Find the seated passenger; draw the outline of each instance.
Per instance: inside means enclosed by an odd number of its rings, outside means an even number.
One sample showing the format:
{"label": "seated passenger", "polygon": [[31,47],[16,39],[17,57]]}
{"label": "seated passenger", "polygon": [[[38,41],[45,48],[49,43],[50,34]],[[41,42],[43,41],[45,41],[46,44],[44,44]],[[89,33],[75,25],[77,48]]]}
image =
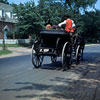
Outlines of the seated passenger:
{"label": "seated passenger", "polygon": [[46,27],[46,29],[52,29],[52,26],[49,24],[47,24]]}
{"label": "seated passenger", "polygon": [[52,28],[53,29],[57,29],[57,25],[53,25]]}

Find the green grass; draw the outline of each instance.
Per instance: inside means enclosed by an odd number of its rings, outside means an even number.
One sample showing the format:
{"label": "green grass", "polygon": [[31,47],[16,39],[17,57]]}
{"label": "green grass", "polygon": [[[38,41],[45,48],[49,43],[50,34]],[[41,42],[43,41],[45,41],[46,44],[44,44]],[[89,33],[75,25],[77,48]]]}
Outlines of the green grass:
{"label": "green grass", "polygon": [[85,43],[85,45],[97,44],[100,44],[98,43]]}
{"label": "green grass", "polygon": [[13,52],[9,50],[0,50],[0,56],[3,55],[9,54]]}
{"label": "green grass", "polygon": [[[5,47],[27,47],[31,45],[29,44],[19,44],[21,45],[15,44],[5,44]],[[3,47],[3,44],[0,44],[0,47]]]}
{"label": "green grass", "polygon": [[[16,44],[5,44],[6,47],[22,47],[20,45]],[[3,44],[0,44],[0,47],[3,47]]]}

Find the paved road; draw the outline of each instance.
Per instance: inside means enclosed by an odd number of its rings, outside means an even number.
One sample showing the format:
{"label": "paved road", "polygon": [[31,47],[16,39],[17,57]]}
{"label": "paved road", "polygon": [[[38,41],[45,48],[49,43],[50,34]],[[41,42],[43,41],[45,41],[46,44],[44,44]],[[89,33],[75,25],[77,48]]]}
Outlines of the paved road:
{"label": "paved road", "polygon": [[0,60],[0,100],[100,100],[99,96],[100,88],[99,84],[100,80],[100,67],[99,69],[100,63],[100,58],[99,60],[100,54],[100,45],[96,45],[98,46],[94,46],[86,47],[84,57],[84,61],[80,63],[82,64],[76,66],[75,64],[72,65],[70,70],[63,72],[61,70],[57,70],[56,67],[61,67],[61,60],[59,57],[57,62],[54,66],[50,61],[50,59],[49,57],[45,57],[42,68],[38,69],[34,69],[31,62],[31,58],[30,55],[16,56],[18,57],[2,58]]}

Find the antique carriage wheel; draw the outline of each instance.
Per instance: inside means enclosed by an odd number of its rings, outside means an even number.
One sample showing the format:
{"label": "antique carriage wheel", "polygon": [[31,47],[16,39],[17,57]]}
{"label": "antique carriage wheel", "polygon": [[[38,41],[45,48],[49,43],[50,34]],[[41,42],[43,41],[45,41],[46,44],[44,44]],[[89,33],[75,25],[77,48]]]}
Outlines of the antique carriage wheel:
{"label": "antique carriage wheel", "polygon": [[61,38],[58,38],[56,42],[57,55],[59,56],[62,50],[62,46],[63,47]]}
{"label": "antique carriage wheel", "polygon": [[80,45],[78,45],[76,51],[76,64],[79,64],[80,59],[81,61],[82,55],[82,49]]}
{"label": "antique carriage wheel", "polygon": [[39,49],[39,44],[34,44],[32,47],[32,64],[33,64],[35,68],[39,68],[41,65],[43,61],[44,56],[42,54],[43,50],[41,49]]}
{"label": "antique carriage wheel", "polygon": [[71,59],[71,47],[68,42],[66,42],[63,47],[62,54],[62,66],[65,71],[66,67],[69,69],[70,69]]}

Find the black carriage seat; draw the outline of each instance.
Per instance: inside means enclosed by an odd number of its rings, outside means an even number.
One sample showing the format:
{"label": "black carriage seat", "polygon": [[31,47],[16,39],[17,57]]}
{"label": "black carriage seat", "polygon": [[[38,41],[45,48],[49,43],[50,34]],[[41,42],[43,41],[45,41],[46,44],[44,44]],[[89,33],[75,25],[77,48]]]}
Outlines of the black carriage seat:
{"label": "black carriage seat", "polygon": [[40,34],[47,34],[60,35],[65,35],[66,34],[64,30],[62,29],[44,29],[42,30],[41,30]]}
{"label": "black carriage seat", "polygon": [[66,36],[67,38],[67,35],[65,31],[64,30],[56,29],[43,29],[45,30],[41,30],[40,34],[41,42],[42,40],[41,46],[44,47],[52,48],[56,48],[56,43],[58,38],[60,38],[62,40],[67,41]]}

